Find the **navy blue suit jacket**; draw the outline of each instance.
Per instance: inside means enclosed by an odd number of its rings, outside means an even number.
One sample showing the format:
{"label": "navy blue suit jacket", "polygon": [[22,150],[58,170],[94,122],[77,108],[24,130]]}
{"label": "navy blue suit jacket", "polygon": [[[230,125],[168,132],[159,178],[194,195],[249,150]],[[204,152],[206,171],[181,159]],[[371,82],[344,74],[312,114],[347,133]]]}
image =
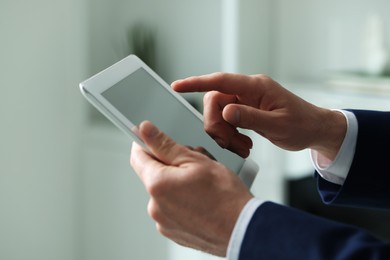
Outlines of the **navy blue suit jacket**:
{"label": "navy blue suit jacket", "polygon": [[[295,209],[270,202],[266,202],[259,207],[252,218],[247,229],[240,251],[240,260],[264,259],[276,260],[281,259],[317,260],[350,259],[390,259],[390,244],[379,240],[366,231],[353,226],[342,224],[309,214]],[[358,207],[365,207],[390,209],[390,154],[387,149],[390,149],[390,112],[351,110],[356,116],[358,121],[358,134],[355,155],[347,178],[343,186],[332,184],[324,180],[316,174],[319,191],[324,203]]]}

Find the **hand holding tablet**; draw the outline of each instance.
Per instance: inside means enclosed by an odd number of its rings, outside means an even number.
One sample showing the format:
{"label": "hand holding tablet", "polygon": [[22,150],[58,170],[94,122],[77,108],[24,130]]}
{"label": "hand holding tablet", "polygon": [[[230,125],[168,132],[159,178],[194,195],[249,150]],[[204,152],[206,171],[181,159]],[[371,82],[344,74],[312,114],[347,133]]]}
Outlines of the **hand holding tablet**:
{"label": "hand holding tablet", "polygon": [[194,108],[179,94],[173,91],[169,85],[163,81],[160,77],[135,55],[131,55],[79,84],[80,90],[88,101],[92,104],[118,127],[139,144],[146,149],[145,145],[136,133],[136,129],[139,124],[146,120],[150,121],[162,131],[169,136],[176,142],[183,145],[194,147],[204,147],[215,159],[229,168],[238,175],[245,184],[250,187],[258,171],[258,167],[252,160],[243,158],[219,146],[203,129],[203,116]]}

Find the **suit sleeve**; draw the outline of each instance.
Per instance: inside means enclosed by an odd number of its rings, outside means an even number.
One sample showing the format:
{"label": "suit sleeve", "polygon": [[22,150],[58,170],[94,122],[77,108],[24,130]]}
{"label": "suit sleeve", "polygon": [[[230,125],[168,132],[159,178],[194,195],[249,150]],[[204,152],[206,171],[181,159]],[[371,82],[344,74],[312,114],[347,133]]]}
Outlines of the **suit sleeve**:
{"label": "suit sleeve", "polygon": [[358,123],[358,133],[355,153],[349,173],[342,187],[328,182],[321,178],[316,173],[318,189],[325,204],[333,204],[358,207],[390,209],[390,191],[389,187],[390,181],[389,155],[390,139],[390,112],[369,111],[359,110],[351,110],[356,116]]}
{"label": "suit sleeve", "polygon": [[273,259],[294,260],[298,259],[305,260],[323,260],[336,259],[340,260],[351,259],[379,260],[390,259],[390,244],[385,243],[377,239],[365,231],[355,227],[335,222],[319,217],[288,207],[269,202],[265,202],[258,208],[249,224],[243,241],[241,247],[239,260],[266,260]]}
{"label": "suit sleeve", "polygon": [[[261,205],[254,214],[247,228],[240,250],[240,260],[265,259],[341,259],[390,259],[390,244],[376,238],[366,231],[353,226],[339,223],[306,213],[295,209],[270,202],[266,202]],[[316,175],[319,191],[324,203],[348,206],[390,209],[390,174],[387,168],[389,151],[382,151],[390,146],[390,112],[351,110],[356,115],[358,122],[358,137],[354,158],[347,178],[342,186],[329,183]]]}

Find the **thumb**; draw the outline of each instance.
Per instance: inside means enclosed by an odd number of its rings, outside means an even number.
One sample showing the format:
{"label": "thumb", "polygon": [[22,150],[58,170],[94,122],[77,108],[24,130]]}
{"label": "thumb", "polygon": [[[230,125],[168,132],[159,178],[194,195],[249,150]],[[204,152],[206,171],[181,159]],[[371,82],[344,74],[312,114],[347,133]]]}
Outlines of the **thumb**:
{"label": "thumb", "polygon": [[178,165],[183,162],[184,156],[188,150],[187,148],[183,146],[178,144],[172,139],[160,130],[149,121],[143,121],[139,126],[139,135],[153,155],[154,156],[163,163],[169,165]]}
{"label": "thumb", "polygon": [[244,105],[236,104],[230,104],[224,108],[223,113],[223,117],[227,122],[236,127],[253,130],[257,132],[266,132],[271,131],[273,123],[272,116],[272,112],[268,111],[264,111],[259,109]]}

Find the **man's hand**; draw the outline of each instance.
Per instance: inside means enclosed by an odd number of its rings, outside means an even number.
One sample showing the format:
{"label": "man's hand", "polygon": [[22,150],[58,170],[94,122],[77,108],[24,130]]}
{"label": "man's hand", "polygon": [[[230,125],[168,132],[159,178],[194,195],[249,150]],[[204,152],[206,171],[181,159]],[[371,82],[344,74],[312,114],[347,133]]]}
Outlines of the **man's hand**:
{"label": "man's hand", "polygon": [[307,148],[316,149],[330,160],[334,159],[344,138],[346,130],[346,120],[341,113],[318,107],[300,98],[281,86],[270,78],[263,75],[249,75],[218,73],[208,75],[192,77],[174,82],[171,87],[177,92],[207,92],[204,98],[204,123],[205,129],[216,141],[219,145],[232,151],[244,157],[248,156],[252,143],[249,137],[238,132],[237,128],[243,128],[253,130],[281,148],[289,150],[301,150]]}
{"label": "man's hand", "polygon": [[184,146],[177,144],[171,139],[149,122],[143,122],[139,128],[139,134],[151,152],[146,151],[134,142],[131,153],[130,163],[144,184],[146,189],[150,195],[150,200],[148,206],[149,215],[156,221],[156,226],[159,232],[179,244],[220,256],[225,256],[230,237],[236,221],[242,209],[252,196],[247,188],[235,174],[221,164],[202,153]]}

